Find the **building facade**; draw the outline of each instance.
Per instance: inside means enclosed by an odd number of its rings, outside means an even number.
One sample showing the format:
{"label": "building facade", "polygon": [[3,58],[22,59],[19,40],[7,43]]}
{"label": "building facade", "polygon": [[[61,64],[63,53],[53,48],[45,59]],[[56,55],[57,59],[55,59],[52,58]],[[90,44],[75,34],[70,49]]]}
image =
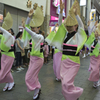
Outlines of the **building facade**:
{"label": "building facade", "polygon": [[[11,13],[13,20],[13,27],[12,27],[14,30],[15,34],[17,34],[19,30],[19,26],[21,26],[21,22],[22,18],[25,18],[26,20],[29,10],[33,8],[33,4],[36,3],[38,3],[39,7],[41,5],[43,5],[44,21],[43,25],[41,26],[41,30],[45,32],[47,34],[51,33],[50,32],[51,26],[50,27],[51,14],[52,10],[51,12],[51,4],[55,2],[55,3],[59,3],[60,0],[23,0],[23,2],[20,1],[22,0],[0,0],[0,14],[5,16],[5,12],[6,13],[9,11]],[[91,0],[86,0],[87,2],[86,6],[81,6],[81,16],[83,16],[85,18],[86,22],[89,20],[89,16],[91,9]],[[65,12],[66,16],[67,17],[69,10],[72,5],[74,1],[75,0],[62,0],[66,3],[65,7],[66,6]],[[29,7],[31,8],[27,7],[27,2],[29,2],[32,1],[31,3],[31,7]],[[79,0],[78,0],[79,2],[81,1]],[[60,15],[56,16],[57,17]],[[0,22],[1,24],[1,20]],[[56,8],[57,10],[57,7]]]}

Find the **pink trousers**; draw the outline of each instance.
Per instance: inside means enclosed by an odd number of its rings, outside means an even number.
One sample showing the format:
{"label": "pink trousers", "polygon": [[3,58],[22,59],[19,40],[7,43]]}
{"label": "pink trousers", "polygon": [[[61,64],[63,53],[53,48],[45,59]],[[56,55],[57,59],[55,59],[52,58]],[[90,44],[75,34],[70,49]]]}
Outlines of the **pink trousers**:
{"label": "pink trousers", "polygon": [[88,80],[91,81],[93,81],[94,82],[99,80],[99,76],[100,68],[100,54],[98,57],[92,56],[90,58],[90,75]]}
{"label": "pink trousers", "polygon": [[55,76],[59,79],[61,79],[60,72],[61,62],[62,54],[63,53],[59,52],[55,54],[54,53],[53,60],[53,68]]}
{"label": "pink trousers", "polygon": [[76,63],[72,61],[68,58],[67,59],[62,61],[61,64],[61,71],[60,72],[62,84],[62,94],[64,95],[65,99],[66,100],[77,100],[81,95],[83,91],[83,89],[79,87],[75,87],[74,85],[74,81],[75,77],[77,74],[80,67],[80,64]]}
{"label": "pink trousers", "polygon": [[14,58],[3,54],[1,58],[1,64],[0,77],[0,83],[10,83],[14,82],[13,77],[11,73],[11,71],[12,65],[14,61]]}
{"label": "pink trousers", "polygon": [[40,70],[43,65],[44,60],[45,59],[34,56],[30,56],[30,62],[28,70],[25,77],[25,81],[27,86],[27,92],[29,92],[35,90],[37,88],[41,88],[41,87],[40,83],[38,79],[38,75]]}

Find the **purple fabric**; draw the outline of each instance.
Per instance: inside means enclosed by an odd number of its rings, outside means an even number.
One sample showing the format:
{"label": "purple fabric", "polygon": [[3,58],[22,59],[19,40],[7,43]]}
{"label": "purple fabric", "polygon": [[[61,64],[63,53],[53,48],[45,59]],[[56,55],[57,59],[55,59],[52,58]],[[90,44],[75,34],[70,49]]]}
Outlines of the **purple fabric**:
{"label": "purple fabric", "polygon": [[61,79],[60,72],[61,62],[62,54],[63,53],[59,52],[55,54],[54,53],[53,60],[53,67],[54,73],[56,77],[56,78]]}
{"label": "purple fabric", "polygon": [[62,84],[62,94],[64,95],[65,99],[66,100],[77,100],[81,95],[83,91],[83,89],[79,87],[75,87],[74,85],[74,81],[75,77],[77,74],[80,67],[80,64],[76,63],[72,61],[68,58],[67,59],[62,61],[61,64],[61,71],[60,72]]}
{"label": "purple fabric", "polygon": [[93,81],[94,82],[99,80],[99,76],[100,68],[99,69],[100,65],[100,54],[98,57],[92,56],[90,58],[90,67],[89,68],[90,72],[89,81]]}
{"label": "purple fabric", "polygon": [[27,86],[27,92],[29,92],[35,90],[37,88],[41,88],[41,87],[40,83],[38,79],[38,75],[40,70],[43,65],[44,60],[45,59],[34,56],[30,56],[30,62],[28,70],[25,77],[25,81]]}
{"label": "purple fabric", "polygon": [[1,64],[0,77],[0,83],[10,83],[14,82],[13,77],[11,73],[11,71],[12,65],[14,61],[14,58],[3,54],[1,58]]}

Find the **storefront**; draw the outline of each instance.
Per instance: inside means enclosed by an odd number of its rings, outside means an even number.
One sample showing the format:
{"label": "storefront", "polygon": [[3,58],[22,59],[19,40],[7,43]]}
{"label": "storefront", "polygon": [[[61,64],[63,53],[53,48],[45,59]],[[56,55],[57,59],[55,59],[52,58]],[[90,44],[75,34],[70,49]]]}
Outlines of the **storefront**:
{"label": "storefront", "polygon": [[[0,0],[0,2],[3,6],[4,4],[4,9],[2,9],[3,12],[5,8],[6,13],[9,12],[11,13],[13,20],[13,27],[12,27],[15,33],[15,35],[18,33],[21,26],[21,22],[22,18],[25,18],[26,19],[28,15],[29,10],[33,8],[33,4],[36,3],[38,3],[39,6],[43,5],[43,12],[45,17],[46,0],[21,0],[23,1],[17,0]],[[27,5],[28,1],[29,2],[31,2],[31,4],[29,8]]]}

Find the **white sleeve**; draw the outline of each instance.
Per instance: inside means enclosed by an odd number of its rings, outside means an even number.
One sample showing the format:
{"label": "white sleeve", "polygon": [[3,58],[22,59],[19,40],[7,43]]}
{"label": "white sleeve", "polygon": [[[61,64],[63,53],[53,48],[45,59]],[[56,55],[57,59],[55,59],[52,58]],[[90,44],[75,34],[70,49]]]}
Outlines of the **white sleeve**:
{"label": "white sleeve", "polygon": [[54,31],[56,27],[54,26],[52,30],[53,31]]}
{"label": "white sleeve", "polygon": [[96,26],[93,26],[91,29],[90,26],[88,26],[89,37],[93,31],[95,31]]}
{"label": "white sleeve", "polygon": [[0,31],[4,32],[3,33],[3,34],[11,36],[11,34],[7,31],[1,27],[0,26]]}
{"label": "white sleeve", "polygon": [[7,31],[1,27],[0,26],[0,30],[3,32],[3,36],[5,40],[3,41],[6,46],[11,47],[11,45],[13,45],[15,41],[14,35],[13,37],[8,31]]}
{"label": "white sleeve", "polygon": [[35,41],[33,42],[37,42],[42,43],[44,41],[44,37],[40,34],[37,34],[26,27],[25,26],[25,30],[31,35],[33,40]]}
{"label": "white sleeve", "polygon": [[84,26],[82,21],[80,17],[79,16],[78,14],[76,17],[76,18],[78,22],[79,28],[80,26],[83,30],[84,28]]}
{"label": "white sleeve", "polygon": [[63,18],[62,13],[59,14],[59,18],[58,22],[59,26],[62,24],[62,16]]}
{"label": "white sleeve", "polygon": [[27,26],[30,22],[31,18],[27,17],[26,24]]}

